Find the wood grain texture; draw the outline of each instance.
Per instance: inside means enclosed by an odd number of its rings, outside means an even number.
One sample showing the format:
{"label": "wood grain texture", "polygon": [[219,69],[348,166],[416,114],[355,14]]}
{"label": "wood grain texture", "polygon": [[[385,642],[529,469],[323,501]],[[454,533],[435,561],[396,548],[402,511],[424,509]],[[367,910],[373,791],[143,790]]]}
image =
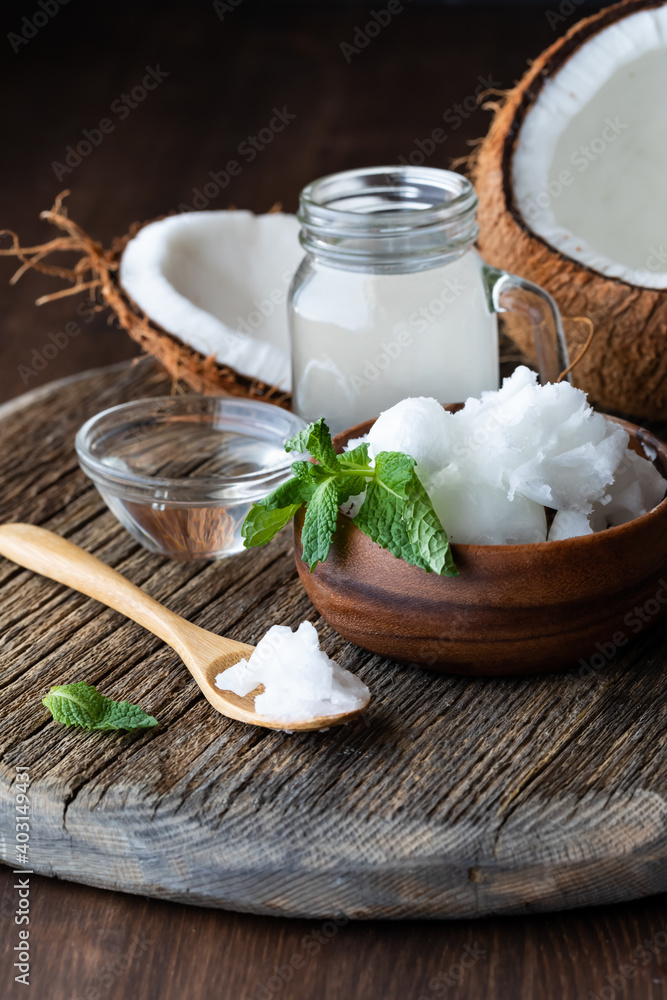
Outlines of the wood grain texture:
{"label": "wood grain texture", "polygon": [[591,1000],[591,996],[608,999],[609,980],[621,986],[612,996],[626,1000],[663,1000],[667,991],[667,902],[664,897],[617,906],[561,913],[465,921],[350,922],[333,927],[326,921],[284,920],[192,907],[102,891],[33,876],[31,882],[34,948],[30,989],[10,980],[16,929],[9,925],[17,902],[13,876],[0,870],[0,966],[3,1000],[130,1000],[269,1000],[472,1000]]}
{"label": "wood grain texture", "polygon": [[[665,776],[666,658],[662,632],[643,633],[599,666],[556,677],[474,681],[424,672],[360,651],[320,623],[297,579],[286,532],[267,547],[205,567],[165,561],[140,549],[111,516],[76,465],[71,441],[79,424],[103,405],[165,390],[164,378],[145,363],[65,384],[3,419],[1,519],[39,522],[89,549],[176,612],[184,612],[198,625],[243,641],[256,642],[270,621],[293,624],[307,617],[319,624],[325,650],[361,676],[375,696],[365,718],[328,733],[290,735],[247,727],[213,714],[186,671],[158,640],[84,597],[4,563],[0,564],[2,798],[1,857],[13,857],[13,772],[17,763],[31,765],[33,814],[30,862],[36,872],[160,897],[269,914],[364,917],[446,917],[543,910],[627,899],[667,889]],[[127,737],[67,730],[50,720],[39,700],[51,684],[78,680],[96,683],[105,694],[138,702],[161,721],[159,729]]]}

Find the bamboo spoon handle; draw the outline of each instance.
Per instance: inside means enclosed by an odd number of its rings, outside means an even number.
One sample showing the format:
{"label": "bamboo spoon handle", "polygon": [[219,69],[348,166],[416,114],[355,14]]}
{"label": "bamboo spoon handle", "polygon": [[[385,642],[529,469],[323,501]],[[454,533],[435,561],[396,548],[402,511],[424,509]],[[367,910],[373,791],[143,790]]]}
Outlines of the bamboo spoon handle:
{"label": "bamboo spoon handle", "polygon": [[141,625],[180,652],[183,646],[184,634],[200,630],[163,606],[109,566],[71,542],[50,531],[30,524],[13,523],[0,526],[0,554],[23,567],[74,589],[121,613]]}

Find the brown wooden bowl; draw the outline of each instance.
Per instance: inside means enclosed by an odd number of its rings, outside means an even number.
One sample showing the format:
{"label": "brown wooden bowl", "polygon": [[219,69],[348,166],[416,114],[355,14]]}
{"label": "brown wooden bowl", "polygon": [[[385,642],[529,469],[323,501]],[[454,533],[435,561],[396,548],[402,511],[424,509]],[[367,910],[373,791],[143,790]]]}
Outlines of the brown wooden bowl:
{"label": "brown wooden bowl", "polygon": [[[629,523],[594,534],[557,541],[502,546],[452,545],[459,578],[441,577],[405,563],[369,539],[349,519],[340,514],[330,555],[311,574],[302,559],[301,533],[303,512],[294,520],[294,542],[297,570],[309,597],[324,619],[341,635],[369,651],[449,673],[493,676],[542,673],[572,667],[578,660],[591,671],[642,630],[656,623],[667,611],[667,499],[654,509]],[[656,465],[664,475],[667,470],[667,445],[646,430],[622,420],[617,420],[630,434],[630,445],[644,456],[643,442],[657,453]],[[368,421],[338,435],[334,440],[338,452],[348,440],[367,433],[374,421]]]}

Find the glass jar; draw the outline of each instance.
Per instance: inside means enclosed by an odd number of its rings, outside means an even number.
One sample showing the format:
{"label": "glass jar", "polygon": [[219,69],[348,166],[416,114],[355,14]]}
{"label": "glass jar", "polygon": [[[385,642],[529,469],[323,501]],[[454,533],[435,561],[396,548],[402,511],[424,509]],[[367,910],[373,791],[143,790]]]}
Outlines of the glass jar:
{"label": "glass jar", "polygon": [[300,195],[301,242],[306,252],[290,289],[289,310],[295,412],[308,421],[324,415],[334,433],[373,417],[407,396],[433,396],[441,402],[456,402],[499,387],[499,369],[497,313],[511,309],[525,313],[533,328],[542,381],[554,380],[567,366],[567,352],[559,313],[551,297],[536,285],[486,265],[475,248],[477,196],[470,181],[455,172],[408,166],[354,170],[325,177],[308,185]]}

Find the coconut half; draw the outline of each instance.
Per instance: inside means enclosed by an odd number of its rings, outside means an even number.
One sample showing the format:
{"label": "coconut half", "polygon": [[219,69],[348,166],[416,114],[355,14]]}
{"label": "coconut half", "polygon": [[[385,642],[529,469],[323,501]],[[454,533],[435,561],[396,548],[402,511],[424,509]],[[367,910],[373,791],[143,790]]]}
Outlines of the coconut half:
{"label": "coconut half", "polygon": [[295,216],[276,212],[258,216],[244,210],[183,213],[146,225],[127,244],[120,261],[119,276],[121,287],[152,323],[205,359],[210,359],[252,381],[286,392],[291,388],[290,354],[286,303],[291,280],[304,254],[298,241],[299,225]]}
{"label": "coconut half", "polygon": [[[667,3],[627,0],[579,23],[538,58],[498,110],[473,170],[479,196],[480,248],[488,262],[538,282],[554,295],[564,317],[591,319],[596,331],[590,349],[574,372],[574,382],[605,408],[656,419],[667,416],[667,116],[663,106],[667,87]],[[570,353],[574,358],[586,337],[587,325],[566,322]],[[527,331],[509,318],[510,332],[524,351],[534,355]]]}

